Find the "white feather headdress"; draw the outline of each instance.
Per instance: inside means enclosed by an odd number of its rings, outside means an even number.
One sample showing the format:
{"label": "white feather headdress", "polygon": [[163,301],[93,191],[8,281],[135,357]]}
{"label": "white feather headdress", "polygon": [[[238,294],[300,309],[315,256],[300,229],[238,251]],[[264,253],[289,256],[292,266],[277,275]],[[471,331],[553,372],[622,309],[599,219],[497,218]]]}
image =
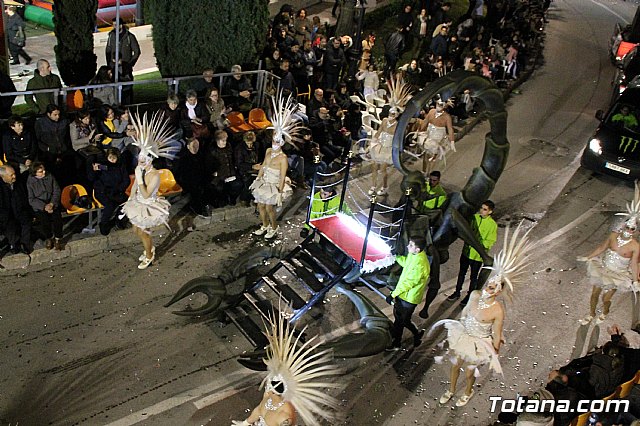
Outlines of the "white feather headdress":
{"label": "white feather headdress", "polygon": [[303,343],[300,342],[300,337],[304,332],[306,328],[296,337],[286,318],[281,314],[271,314],[267,327],[267,336],[269,343],[267,350],[267,357],[264,361],[267,367],[268,373],[261,386],[267,388],[273,380],[284,384],[283,400],[291,403],[306,425],[318,425],[318,416],[330,421],[336,418],[335,412],[338,406],[338,400],[327,394],[326,388],[339,388],[337,384],[325,380],[329,377],[341,374],[341,370],[332,364],[332,358],[328,350],[316,351],[320,343],[312,344],[317,335]]}
{"label": "white feather headdress", "polygon": [[404,82],[401,74],[397,74],[394,78],[388,80],[389,96],[389,104],[392,108],[396,108],[400,114],[403,111],[405,106],[412,96],[412,87]]}
{"label": "white feather headdress", "polygon": [[272,125],[266,129],[273,129],[273,140],[282,146],[286,142],[291,143],[292,140],[302,140],[301,131],[303,127],[298,117],[294,115],[298,108],[291,95],[289,95],[285,98],[281,92],[276,96],[271,98],[272,110],[270,116]]}
{"label": "white feather headdress", "polygon": [[485,269],[490,269],[492,272],[488,281],[496,283],[501,288],[507,287],[511,294],[514,290],[514,284],[519,284],[524,274],[524,270],[529,264],[528,260],[532,249],[536,244],[530,242],[528,237],[532,228],[520,236],[522,221],[509,239],[509,226],[507,226],[504,237],[504,244],[502,249],[494,259],[493,265],[482,267]]}
{"label": "white feather headdress", "polygon": [[637,228],[638,222],[640,219],[640,188],[638,184],[638,179],[634,183],[635,187],[634,194],[634,199],[626,204],[627,213],[615,213],[618,215],[626,216],[625,225],[635,228]]}
{"label": "white feather headdress", "polygon": [[156,111],[149,120],[146,111],[141,119],[137,112],[130,115],[130,121],[136,131],[136,135],[132,144],[140,148],[139,156],[150,157],[154,158],[163,157],[173,159],[180,150],[181,145],[177,138],[176,132],[171,127],[161,111]]}

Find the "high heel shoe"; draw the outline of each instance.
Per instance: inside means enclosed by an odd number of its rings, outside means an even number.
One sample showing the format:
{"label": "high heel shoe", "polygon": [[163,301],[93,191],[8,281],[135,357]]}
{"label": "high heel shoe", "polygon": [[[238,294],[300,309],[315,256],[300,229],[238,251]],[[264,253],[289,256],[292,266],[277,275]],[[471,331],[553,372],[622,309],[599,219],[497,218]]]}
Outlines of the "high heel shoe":
{"label": "high heel shoe", "polygon": [[[138,260],[141,261],[143,261],[146,257],[146,251],[142,251],[144,252],[139,256]],[[155,246],[152,246],[151,253],[153,258],[154,256],[155,258]]]}
{"label": "high heel shoe", "polygon": [[142,269],[141,270],[145,269],[153,262],[155,258],[155,253],[154,255],[153,253],[151,258],[147,258],[145,257],[138,266],[138,269]]}

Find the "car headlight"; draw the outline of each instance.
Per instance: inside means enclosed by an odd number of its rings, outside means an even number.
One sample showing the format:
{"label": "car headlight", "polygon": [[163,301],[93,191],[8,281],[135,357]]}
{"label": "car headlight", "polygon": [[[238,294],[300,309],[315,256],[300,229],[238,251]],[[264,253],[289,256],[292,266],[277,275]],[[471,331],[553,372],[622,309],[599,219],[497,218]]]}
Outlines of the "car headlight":
{"label": "car headlight", "polygon": [[590,140],[589,144],[589,148],[590,150],[598,155],[602,154],[602,150],[601,143],[599,139],[594,138]]}

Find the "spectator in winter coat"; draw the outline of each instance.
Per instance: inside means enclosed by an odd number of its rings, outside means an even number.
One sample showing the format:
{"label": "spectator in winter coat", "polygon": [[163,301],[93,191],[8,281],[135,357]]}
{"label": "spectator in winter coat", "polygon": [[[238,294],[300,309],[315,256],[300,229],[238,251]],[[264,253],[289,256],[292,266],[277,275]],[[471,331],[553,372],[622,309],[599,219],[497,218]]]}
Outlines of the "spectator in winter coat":
{"label": "spectator in winter coat", "polygon": [[[32,62],[32,58],[25,52],[23,48],[25,44],[26,37],[24,37],[25,24],[24,21],[20,15],[16,13],[16,6],[8,6],[6,9],[5,28],[7,40],[12,59],[11,65],[20,65],[20,55],[25,59],[27,66]],[[21,45],[16,43],[16,39],[19,32],[21,32],[23,37],[23,41]]]}
{"label": "spectator in winter coat", "polygon": [[[103,104],[110,105],[114,105],[118,103],[117,100],[115,87],[109,86],[104,86],[92,89],[94,101],[94,104],[98,105]],[[112,69],[105,65],[103,65],[98,70],[95,76],[89,84],[99,84],[103,85],[113,83],[113,73]]]}
{"label": "spectator in winter coat", "polygon": [[430,48],[434,55],[437,57],[445,58],[448,52],[448,40],[447,36],[448,32],[448,27],[444,26],[441,29],[439,34],[432,39],[430,46]]}
{"label": "spectator in winter coat", "polygon": [[[0,118],[7,118],[11,116],[12,112],[12,106],[15,100],[16,96],[2,96],[0,99]],[[11,92],[17,92],[15,85],[12,80],[7,74],[0,70],[0,92],[6,93]]]}
{"label": "spectator in winter coat", "polygon": [[61,111],[56,105],[50,104],[46,110],[46,115],[36,121],[35,128],[35,133],[38,144],[39,153],[38,157],[46,166],[50,173],[54,173],[57,178],[65,182],[69,181],[75,176],[74,169],[72,152],[70,148],[69,131],[69,123],[67,119],[61,118]]}
{"label": "spectator in winter coat", "polygon": [[210,148],[207,169],[211,172],[212,182],[218,196],[217,202],[213,205],[217,207],[222,207],[228,205],[235,205],[242,188],[242,182],[238,178],[232,149],[227,142],[228,136],[226,132],[218,129],[214,134],[214,143]]}
{"label": "spectator in winter coat", "polygon": [[233,65],[231,68],[232,76],[227,78],[225,82],[225,94],[231,95],[229,106],[235,110],[243,112],[248,112],[252,107],[252,100],[253,88],[249,79],[247,76],[241,74],[242,70],[241,65]]}
{"label": "spectator in winter coat", "polygon": [[32,250],[31,240],[32,222],[32,211],[28,201],[27,188],[26,190],[25,179],[18,179],[15,171],[10,165],[0,166],[0,234],[6,237],[10,245],[11,251],[16,254],[22,252],[26,254],[30,254]]}
{"label": "spectator in winter coat", "polygon": [[210,114],[207,109],[205,102],[197,100],[197,93],[193,90],[188,90],[186,93],[186,99],[180,110],[180,121],[183,134],[187,137],[208,137],[208,131],[207,124],[210,118]]}
{"label": "spectator in winter coat", "polygon": [[[58,89],[62,87],[60,79],[56,74],[51,73],[51,67],[48,61],[44,59],[37,60],[37,68],[34,72],[34,76],[28,81],[26,89],[28,91],[44,89]],[[42,93],[25,95],[25,100],[32,112],[38,115],[42,115],[46,112],[48,105],[55,104],[56,97],[53,92]]]}
{"label": "spectator in winter coat", "polygon": [[7,122],[9,130],[4,133],[2,141],[3,148],[7,163],[11,164],[14,169],[20,174],[27,172],[30,165],[36,159],[37,149],[37,143],[32,133],[24,128],[24,121],[18,116],[12,116]]}
{"label": "spectator in winter coat", "polygon": [[31,164],[30,171],[30,175],[27,181],[28,201],[38,221],[41,235],[45,240],[45,248],[49,250],[55,247],[56,251],[65,249],[62,242],[62,224],[60,198],[61,194],[60,188],[53,175],[47,172],[43,163],[36,161]]}
{"label": "spectator in winter coat", "polygon": [[119,206],[125,202],[128,198],[125,192],[130,182],[130,179],[125,165],[120,159],[120,151],[114,148],[109,148],[106,153],[106,157],[107,161],[102,163],[93,163],[88,171],[89,180],[93,183],[95,192],[95,197],[104,207],[99,225],[100,233],[107,236],[115,223]]}
{"label": "spectator in winter coat", "polygon": [[402,31],[402,28],[399,28],[389,36],[384,43],[385,47],[384,57],[385,59],[385,63],[384,74],[385,78],[389,78],[390,74],[395,70],[398,59],[406,47],[405,36]]}
{"label": "spectator in winter coat", "polygon": [[[117,81],[134,81],[133,70],[141,54],[140,48],[136,37],[130,32],[125,24],[120,21],[120,27],[118,32],[119,46],[118,50],[119,58],[116,58],[116,21],[114,18],[114,28],[109,34],[105,51],[107,64],[113,71],[114,77],[116,74],[115,68],[117,67]],[[122,87],[121,96],[123,106],[132,103],[133,99],[133,85],[127,85]]]}
{"label": "spectator in winter coat", "polygon": [[235,162],[237,170],[243,185],[239,198],[241,202],[244,206],[248,206],[253,197],[249,188],[257,176],[260,169],[260,165],[263,159],[259,153],[265,151],[256,146],[256,135],[252,130],[243,134],[243,142],[238,145],[235,150]]}
{"label": "spectator in winter coat", "polygon": [[340,38],[336,37],[331,40],[331,44],[328,48],[324,56],[324,65],[325,89],[334,89],[337,87],[340,70],[346,61],[344,51],[342,50]]}
{"label": "spectator in winter coat", "polygon": [[212,202],[214,195],[214,191],[211,185],[211,180],[207,171],[205,161],[205,150],[201,148],[202,145],[198,139],[194,138],[188,138],[185,146],[179,155],[176,163],[175,172],[175,176],[178,182],[186,193],[190,194],[189,206],[194,213],[201,216],[209,216],[209,206]]}

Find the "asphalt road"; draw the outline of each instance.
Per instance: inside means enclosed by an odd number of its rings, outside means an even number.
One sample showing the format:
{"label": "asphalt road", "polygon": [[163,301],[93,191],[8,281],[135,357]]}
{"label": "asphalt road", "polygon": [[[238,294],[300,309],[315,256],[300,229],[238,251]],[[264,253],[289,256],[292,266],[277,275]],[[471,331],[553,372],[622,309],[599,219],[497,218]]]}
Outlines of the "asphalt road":
{"label": "asphalt road", "polygon": [[[231,419],[243,419],[259,400],[258,384],[263,376],[242,368],[234,357],[252,348],[233,325],[224,326],[214,319],[188,320],[174,315],[162,306],[188,279],[215,273],[240,253],[261,243],[247,234],[253,223],[238,218],[195,232],[175,235],[159,249],[159,262],[143,272],[135,268],[140,249],[137,245],[73,260],[34,267],[19,274],[0,275],[4,297],[0,300],[0,419],[5,423],[25,425],[62,424],[227,425]],[[551,7],[543,64],[509,101],[509,136],[512,146],[508,165],[491,198],[497,203],[496,218],[500,224],[524,218],[541,244],[536,251],[530,279],[507,305],[505,328],[507,342],[500,354],[505,377],[481,376],[475,396],[463,410],[437,404],[437,400],[447,387],[449,366],[434,364],[433,357],[441,352],[431,340],[419,348],[343,364],[350,371],[342,379],[346,388],[339,394],[346,416],[345,424],[426,425],[483,425],[491,422],[489,395],[513,396],[539,386],[552,366],[557,366],[603,338],[599,329],[578,326],[576,320],[587,313],[590,288],[583,267],[574,258],[587,253],[606,236],[613,212],[621,211],[632,194],[631,185],[579,169],[579,154],[597,123],[593,114],[608,103],[613,68],[607,57],[605,45],[616,21],[632,19],[636,3],[599,0],[556,0]],[[443,183],[450,192],[461,188],[480,159],[488,124],[481,124],[457,144],[458,152],[451,156],[443,173]],[[331,291],[324,302],[325,318],[313,327],[321,336],[354,328],[355,312],[345,300]],[[432,318],[417,323],[426,328],[439,318],[458,315],[459,307],[443,300],[454,283],[460,244],[452,245],[451,260],[444,266],[442,293],[432,307]],[[616,295],[608,325],[616,322],[627,328],[631,322],[631,301]],[[281,244],[293,247],[303,214],[291,212]],[[203,301],[196,297],[187,302],[195,306]],[[389,314],[390,309],[372,296]]]}

